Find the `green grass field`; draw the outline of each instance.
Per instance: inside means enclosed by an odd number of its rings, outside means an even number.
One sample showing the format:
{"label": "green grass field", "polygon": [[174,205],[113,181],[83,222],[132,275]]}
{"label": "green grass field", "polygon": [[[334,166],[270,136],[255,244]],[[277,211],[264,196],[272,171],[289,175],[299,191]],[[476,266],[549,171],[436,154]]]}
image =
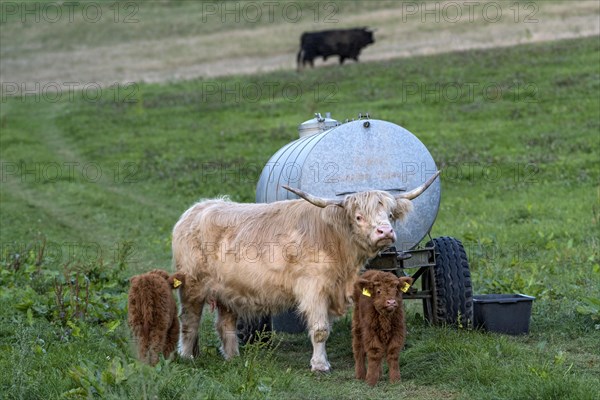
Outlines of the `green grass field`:
{"label": "green grass field", "polygon": [[[71,398],[208,398],[364,399],[387,398],[436,399],[600,399],[600,239],[599,43],[597,37],[499,49],[320,68],[302,73],[285,72],[158,85],[141,84],[103,89],[101,99],[93,99],[95,92],[76,92],[55,101],[50,93],[2,99],[0,115],[1,176],[0,391],[5,398],[30,399]],[[394,386],[382,381],[374,390],[354,379],[349,317],[339,320],[327,345],[334,371],[326,375],[311,374],[308,367],[311,348],[307,335],[277,335],[272,344],[246,346],[239,359],[225,363],[217,353],[218,343],[210,317],[203,321],[201,340],[203,356],[195,361],[163,361],[154,369],[136,362],[126,323],[127,278],[154,267],[170,268],[170,232],[180,213],[200,198],[228,194],[236,201],[252,202],[260,170],[274,152],[297,137],[296,126],[317,111],[330,111],[340,120],[356,117],[360,112],[401,125],[419,137],[442,169],[443,199],[432,236],[450,235],[463,240],[469,256],[475,293],[523,293],[535,296],[530,335],[511,337],[461,329],[432,327],[423,321],[420,304],[408,301],[408,343],[400,359],[403,382]]]}

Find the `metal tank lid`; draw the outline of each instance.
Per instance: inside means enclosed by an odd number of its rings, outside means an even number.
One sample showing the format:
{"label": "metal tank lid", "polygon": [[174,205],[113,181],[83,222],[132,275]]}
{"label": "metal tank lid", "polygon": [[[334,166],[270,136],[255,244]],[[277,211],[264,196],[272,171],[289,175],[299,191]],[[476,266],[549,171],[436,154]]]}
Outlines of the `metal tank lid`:
{"label": "metal tank lid", "polygon": [[339,125],[341,123],[334,119],[332,119],[329,112],[327,112],[324,118],[320,113],[315,113],[315,118],[306,121],[300,124],[298,128],[299,137],[303,137],[319,133],[321,133]]}

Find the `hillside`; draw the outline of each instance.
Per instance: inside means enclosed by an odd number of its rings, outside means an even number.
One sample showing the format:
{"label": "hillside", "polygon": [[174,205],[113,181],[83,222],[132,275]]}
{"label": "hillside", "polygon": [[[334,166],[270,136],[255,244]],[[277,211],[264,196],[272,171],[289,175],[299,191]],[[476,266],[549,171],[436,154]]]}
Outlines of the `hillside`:
{"label": "hillside", "polygon": [[[376,30],[376,44],[365,49],[361,58],[364,62],[471,49],[489,48],[596,35],[600,34],[600,5],[595,0],[526,2],[503,1],[490,3],[369,1],[355,2],[300,2],[287,0],[280,2],[206,2],[165,0],[146,2],[111,2],[74,6],[37,2],[27,8],[21,3],[4,2],[2,20],[0,24],[0,82],[18,83],[19,90],[69,90],[72,86],[79,89],[91,84],[105,86],[135,82],[160,82],[238,74],[249,74],[279,70],[294,70],[300,34],[304,31],[366,26]],[[330,59],[327,64],[336,64],[336,60]]]}

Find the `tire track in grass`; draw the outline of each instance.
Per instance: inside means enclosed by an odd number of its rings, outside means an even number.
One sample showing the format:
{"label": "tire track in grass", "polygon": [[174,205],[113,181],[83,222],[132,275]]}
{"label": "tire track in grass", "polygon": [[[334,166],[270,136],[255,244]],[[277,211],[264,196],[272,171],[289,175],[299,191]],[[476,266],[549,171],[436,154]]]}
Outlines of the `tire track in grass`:
{"label": "tire track in grass", "polygon": [[[64,115],[65,104],[47,104],[34,104],[38,111],[35,120],[27,122],[28,138],[33,138],[39,147],[25,162],[24,168],[35,171],[35,176],[3,176],[2,191],[7,193],[7,202],[10,198],[24,203],[30,208],[38,210],[40,223],[35,229],[57,236],[56,240],[96,243],[103,248],[112,248],[125,240],[132,240],[143,254],[154,247],[145,239],[155,237],[156,226],[167,225],[169,229],[178,216],[177,211],[171,211],[162,204],[152,199],[148,194],[135,192],[131,185],[124,186],[114,182],[112,174],[102,174],[97,180],[82,176],[81,171],[76,172],[63,170],[60,179],[48,179],[41,170],[51,164],[84,166],[95,164],[83,156],[80,150],[73,146],[56,124],[56,119]],[[8,221],[13,221],[18,224],[32,221],[22,216],[6,215]],[[155,249],[153,258],[168,259],[170,255],[157,255]],[[3,157],[1,161],[4,165],[17,162]],[[10,119],[10,113],[3,115]],[[45,226],[50,228],[45,232]],[[143,242],[138,238],[145,238]]]}

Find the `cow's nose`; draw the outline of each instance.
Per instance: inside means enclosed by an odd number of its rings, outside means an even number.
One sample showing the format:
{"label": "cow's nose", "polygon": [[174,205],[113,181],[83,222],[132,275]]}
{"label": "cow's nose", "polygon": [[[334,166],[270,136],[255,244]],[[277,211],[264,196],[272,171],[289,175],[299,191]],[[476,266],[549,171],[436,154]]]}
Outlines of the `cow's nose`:
{"label": "cow's nose", "polygon": [[388,225],[383,225],[378,227],[377,227],[376,231],[377,235],[381,238],[393,238],[394,232],[392,227]]}
{"label": "cow's nose", "polygon": [[389,299],[387,300],[386,301],[386,307],[394,307],[398,304],[397,303],[395,299]]}

